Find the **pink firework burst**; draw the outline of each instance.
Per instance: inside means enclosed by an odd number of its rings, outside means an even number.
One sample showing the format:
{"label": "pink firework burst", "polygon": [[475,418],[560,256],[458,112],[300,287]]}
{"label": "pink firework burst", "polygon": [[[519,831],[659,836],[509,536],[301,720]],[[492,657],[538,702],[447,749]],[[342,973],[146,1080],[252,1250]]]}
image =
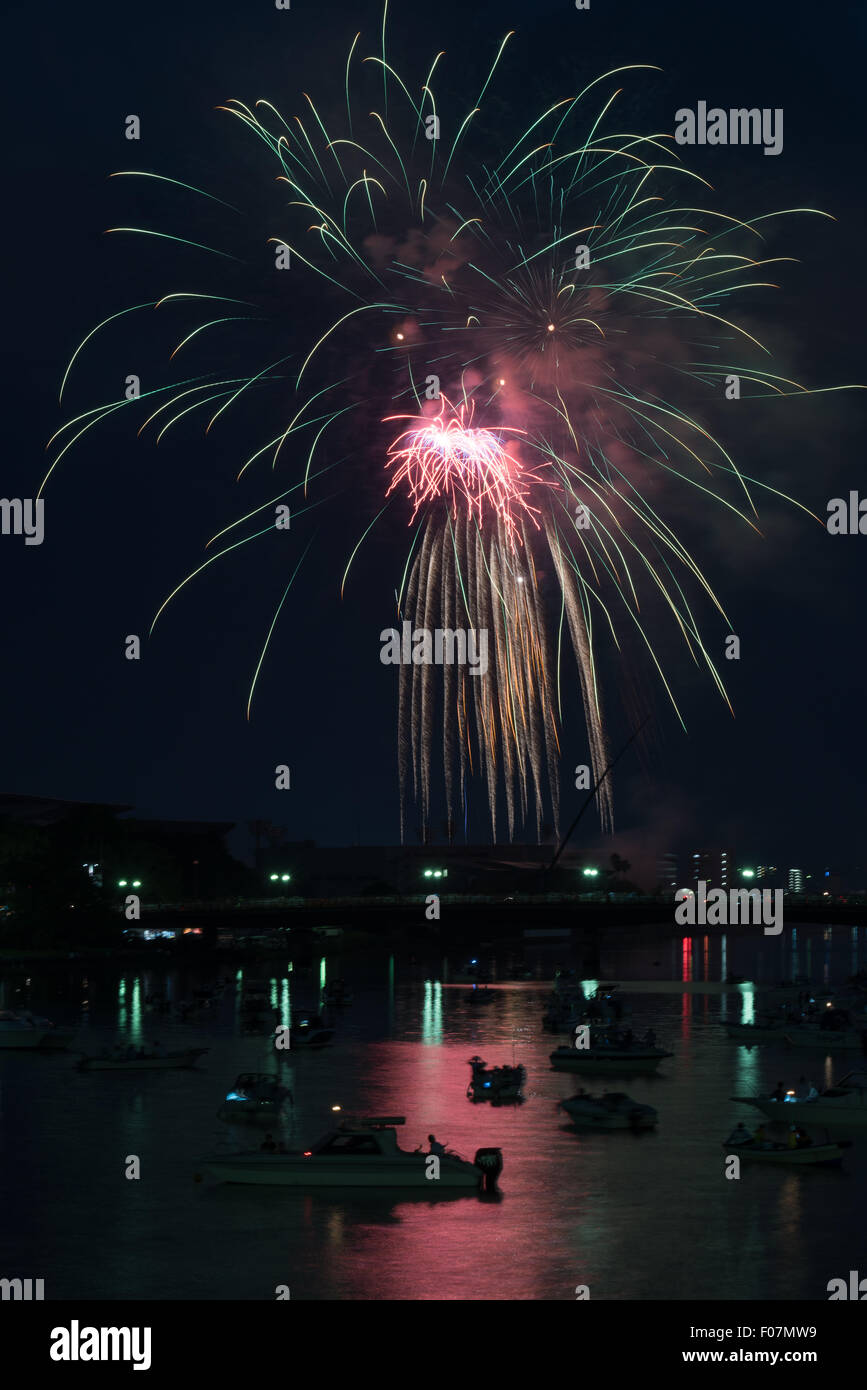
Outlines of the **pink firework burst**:
{"label": "pink firework burst", "polygon": [[454,406],[442,395],[437,415],[393,416],[384,419],[412,421],[390,446],[386,466],[396,468],[387,495],[404,482],[413,501],[413,521],[423,503],[442,497],[447,499],[454,517],[464,505],[481,526],[488,506],[503,520],[511,536],[516,537],[516,512],[525,513],[538,528],[537,510],[528,500],[532,483],[539,480],[538,472],[525,468],[508,448],[511,441],[502,436],[524,435],[526,431],[501,425],[494,429],[473,427],[473,404]]}

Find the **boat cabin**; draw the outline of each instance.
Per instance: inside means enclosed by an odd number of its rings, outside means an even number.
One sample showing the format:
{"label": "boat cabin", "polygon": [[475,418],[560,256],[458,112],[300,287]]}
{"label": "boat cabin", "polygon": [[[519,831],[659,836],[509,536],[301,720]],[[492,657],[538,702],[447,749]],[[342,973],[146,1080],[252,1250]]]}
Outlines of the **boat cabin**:
{"label": "boat cabin", "polygon": [[401,1153],[397,1141],[396,1126],[405,1125],[405,1117],[347,1117],[341,1123],[338,1129],[330,1133],[317,1143],[313,1151],[318,1155],[326,1154],[330,1156],[391,1155]]}

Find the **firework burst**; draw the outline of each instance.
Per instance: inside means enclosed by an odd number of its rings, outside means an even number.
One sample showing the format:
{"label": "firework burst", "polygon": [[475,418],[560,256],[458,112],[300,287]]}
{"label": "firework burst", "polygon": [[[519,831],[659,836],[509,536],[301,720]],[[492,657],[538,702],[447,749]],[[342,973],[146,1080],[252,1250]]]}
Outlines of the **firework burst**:
{"label": "firework burst", "polygon": [[[737,374],[755,396],[807,395],[805,388],[770,371],[769,350],[735,321],[730,305],[737,293],[767,286],[762,227],[770,213],[744,220],[706,209],[705,181],[682,166],[668,136],[619,130],[616,80],[646,64],[616,69],[546,107],[528,127],[508,136],[486,118],[485,104],[512,35],[504,38],[474,100],[457,109],[437,98],[440,59],[406,81],[387,58],[384,17],[380,52],[361,60],[357,34],[340,74],[341,108],[303,96],[298,113],[285,116],[268,100],[222,107],[257,140],[279,196],[279,235],[244,236],[232,205],[188,184],[145,173],[213,210],[207,243],[144,227],[110,229],[193,246],[204,262],[198,283],[113,314],[96,327],[107,332],[151,306],[169,323],[170,363],[210,344],[208,369],[152,387],[138,401],[112,400],[76,416],[57,432],[51,472],[73,443],[114,412],[144,410],[140,433],[202,421],[209,431],[231,410],[258,425],[267,400],[279,423],[240,463],[238,478],[246,485],[268,466],[282,484],[214,537],[215,552],[168,596],[225,555],[273,532],[273,506],[298,493],[303,515],[323,477],[339,466],[351,489],[386,467],[385,503],[365,521],[340,585],[361,549],[388,524],[409,524],[412,534],[397,610],[423,628],[485,630],[493,644],[489,673],[473,681],[461,667],[402,667],[398,704],[402,828],[415,801],[423,836],[431,824],[435,746],[440,746],[450,824],[463,819],[474,775],[485,787],[495,839],[502,805],[511,836],[526,822],[557,822],[562,688],[579,687],[592,766],[598,777],[607,760],[596,652],[602,635],[617,649],[624,629],[637,638],[681,717],[642,610],[642,594],[660,599],[674,630],[724,698],[723,683],[700,632],[695,598],[725,614],[699,566],[662,510],[663,488],[691,489],[696,505],[721,504],[733,520],[757,528],[753,494],[763,483],[746,476],[698,418],[702,403],[720,398],[725,378]],[[294,312],[288,310],[279,269],[261,272],[265,252],[290,265]],[[250,699],[298,566],[297,560],[266,633]],[[603,825],[612,825],[608,782],[597,797]],[[95,329],[72,355],[62,393]]]}

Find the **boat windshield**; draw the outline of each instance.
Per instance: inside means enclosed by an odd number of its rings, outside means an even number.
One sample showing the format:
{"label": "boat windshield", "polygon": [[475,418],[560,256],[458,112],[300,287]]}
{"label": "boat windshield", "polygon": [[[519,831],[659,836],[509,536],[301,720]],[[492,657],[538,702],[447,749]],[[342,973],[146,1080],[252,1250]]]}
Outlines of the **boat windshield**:
{"label": "boat windshield", "polygon": [[383,1150],[378,1136],[370,1133],[350,1133],[338,1132],[327,1136],[317,1144],[314,1151],[318,1154],[326,1154],[330,1156],[380,1154]]}

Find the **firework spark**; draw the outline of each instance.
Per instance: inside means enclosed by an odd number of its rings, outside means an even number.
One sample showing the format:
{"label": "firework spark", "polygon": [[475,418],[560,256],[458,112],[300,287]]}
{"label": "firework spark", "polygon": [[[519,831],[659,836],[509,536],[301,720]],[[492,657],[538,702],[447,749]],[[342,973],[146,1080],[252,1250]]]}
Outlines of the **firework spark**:
{"label": "firework spark", "polygon": [[490,508],[503,523],[510,540],[518,539],[516,512],[522,510],[538,525],[539,508],[529,502],[533,481],[539,479],[540,470],[524,470],[503,434],[524,435],[524,430],[501,426],[497,431],[473,427],[474,402],[454,408],[444,396],[438,412],[432,416],[388,416],[383,422],[412,419],[412,427],[402,432],[388,449],[388,465],[395,469],[387,495],[404,482],[413,504],[411,524],[424,504],[443,498],[447,502],[454,520],[462,509],[481,526]]}
{"label": "firework spark", "polygon": [[[269,100],[223,107],[259,141],[281,195],[281,234],[245,241],[234,204],[183,182],[143,173],[172,186],[172,196],[209,199],[208,243],[141,227],[112,230],[182,244],[204,256],[198,284],[155,301],[168,324],[168,362],[209,346],[207,369],[151,387],[138,401],[112,400],[78,415],[59,430],[49,476],[70,447],[103,419],[144,406],[142,433],[158,421],[158,439],[200,417],[211,430],[231,408],[258,427],[270,401],[272,431],[239,466],[243,486],[267,460],[283,485],[212,538],[221,547],[171,593],[237,547],[273,534],[273,508],[298,492],[303,502],[292,520],[316,504],[310,492],[348,469],[389,470],[385,506],[366,518],[342,578],[379,527],[404,518],[414,530],[397,606],[419,626],[487,630],[494,648],[487,678],[471,680],[457,667],[404,666],[397,699],[403,830],[414,800],[424,838],[433,816],[435,727],[441,719],[445,801],[452,828],[465,816],[474,776],[484,783],[495,839],[504,805],[510,837],[526,822],[557,822],[563,690],[578,687],[587,731],[588,759],[597,775],[607,761],[597,654],[602,634],[619,650],[626,630],[638,640],[681,717],[641,602],[649,593],[724,699],[723,683],[700,631],[697,600],[725,615],[700,567],[663,511],[668,490],[691,489],[695,504],[720,503],[733,521],[758,529],[754,493],[765,485],[743,473],[698,417],[735,374],[754,396],[784,399],[812,393],[769,369],[770,351],[732,317],[735,296],[766,287],[761,227],[771,213],[742,220],[706,209],[678,191],[707,185],[681,164],[669,136],[618,130],[615,79],[646,64],[615,69],[549,106],[511,140],[486,115],[485,100],[512,36],[505,36],[475,100],[455,109],[435,91],[441,53],[426,72],[405,81],[387,59],[384,15],[380,52],[360,63],[357,35],[339,72],[346,110],[305,100],[289,120]],[[140,303],[106,317],[73,353],[60,393],[79,369],[83,346],[149,306]],[[253,687],[299,564],[298,560],[267,631]],[[611,825],[610,782],[597,798],[603,825]],[[290,313],[280,277],[286,264],[293,266]],[[262,277],[263,246],[281,267]]]}

